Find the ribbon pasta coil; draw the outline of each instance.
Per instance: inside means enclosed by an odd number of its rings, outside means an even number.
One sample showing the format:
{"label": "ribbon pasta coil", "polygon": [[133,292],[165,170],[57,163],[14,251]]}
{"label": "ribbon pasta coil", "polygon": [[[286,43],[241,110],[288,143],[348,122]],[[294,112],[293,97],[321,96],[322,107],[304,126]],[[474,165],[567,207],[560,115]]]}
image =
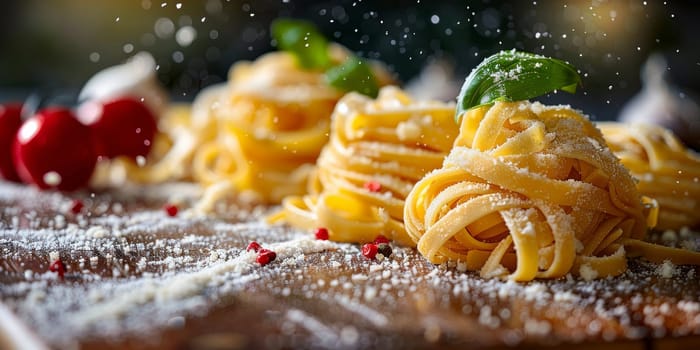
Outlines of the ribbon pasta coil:
{"label": "ribbon pasta coil", "polygon": [[626,270],[626,255],[652,255],[658,252],[678,263],[699,263],[698,254],[669,248],[662,249],[643,241],[648,225],[647,218],[653,217],[643,202],[629,173],[607,147],[599,130],[585,117],[566,106],[545,107],[540,103],[520,102],[500,102],[470,110],[462,116],[460,133],[442,168],[431,172],[415,185],[406,200],[404,219],[408,234],[416,242],[418,250],[431,262],[464,261],[470,270],[479,270],[483,277],[506,277],[518,281],[527,281],[536,278],[557,278],[572,272],[590,278],[618,275]]}
{"label": "ribbon pasta coil", "polygon": [[[189,118],[171,118],[174,124],[164,128],[166,135],[162,139],[171,140],[169,149],[142,167],[131,166],[130,177],[146,182],[158,182],[170,179],[194,179],[207,189],[197,206],[198,211],[209,212],[217,200],[234,193],[266,203],[279,203],[285,196],[305,194],[307,180],[313,171],[315,162],[323,146],[327,143],[332,110],[344,93],[327,84],[322,71],[302,69],[293,55],[286,52],[271,52],[253,61],[236,63],[230,70],[228,82],[206,88],[199,93],[192,105]],[[369,62],[380,86],[388,83],[392,80],[384,66],[376,62]],[[340,62],[348,58],[348,51],[338,45],[331,45],[328,50],[333,61]]]}
{"label": "ribbon pasta coil", "polygon": [[327,140],[331,111],[342,94],[326,84],[320,73],[300,69],[293,57],[286,53],[274,52],[261,57],[251,63],[244,62],[235,64],[230,73],[230,84],[215,88],[210,94],[202,93],[193,104],[193,123],[196,129],[207,130],[212,136],[195,151],[193,162],[194,178],[205,185],[230,187],[241,192],[247,191],[262,201],[277,203],[286,195],[304,193],[305,182],[320,151]]}
{"label": "ribbon pasta coil", "polygon": [[[218,199],[237,192],[262,202],[279,203],[285,195],[305,193],[306,182],[321,149],[327,141],[331,112],[343,93],[326,84],[321,72],[302,69],[291,54],[284,52],[271,52],[251,62],[238,62],[230,69],[228,82],[207,87],[198,94],[190,108],[182,107],[173,108],[160,121],[161,134],[156,137],[156,144],[164,144],[143,167],[127,164],[128,177],[141,182],[159,182],[176,179],[194,180],[205,186],[206,192],[197,207],[207,212]],[[338,47],[334,47],[336,56],[345,52]]]}
{"label": "ribbon pasta coil", "polygon": [[659,203],[659,214],[657,228],[661,230],[671,229],[676,230],[686,227],[698,227],[700,223],[700,155],[686,148],[672,132],[662,127],[648,124],[637,124],[631,125],[612,122],[607,122],[598,124],[610,148],[638,181],[637,186],[639,192],[646,196],[653,198]]}
{"label": "ribbon pasta coil", "polygon": [[[283,200],[283,211],[272,217],[271,221],[283,220],[299,228],[310,229],[322,227],[328,228],[331,240],[349,242],[365,242],[373,240],[378,234],[383,234],[402,244],[415,245],[407,236],[403,224],[403,212],[404,200],[415,183],[431,170],[440,167],[457,134],[453,119],[455,105],[434,101],[415,101],[396,87],[384,87],[375,101],[358,93],[349,93],[339,101],[333,114],[330,141],[324,148],[317,162],[317,170],[309,185],[309,196],[289,196]],[[365,187],[372,182],[378,189],[370,190]]]}

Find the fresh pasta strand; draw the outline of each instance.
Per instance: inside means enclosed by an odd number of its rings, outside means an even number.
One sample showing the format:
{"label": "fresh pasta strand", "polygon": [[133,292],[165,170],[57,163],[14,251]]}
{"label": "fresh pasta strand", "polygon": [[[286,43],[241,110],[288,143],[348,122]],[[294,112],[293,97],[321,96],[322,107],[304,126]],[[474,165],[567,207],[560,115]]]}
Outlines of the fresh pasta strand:
{"label": "fresh pasta strand", "polygon": [[610,148],[638,181],[637,186],[640,193],[656,200],[659,204],[659,214],[657,228],[661,230],[676,230],[686,227],[698,227],[700,223],[700,155],[685,147],[671,131],[659,126],[647,124],[625,124],[613,122],[597,123]]}
{"label": "fresh pasta strand", "polygon": [[[472,109],[463,115],[459,134],[450,153],[445,159],[443,167],[428,174],[416,184],[406,199],[404,218],[407,231],[421,253],[431,262],[440,263],[450,260],[465,261],[469,270],[478,270],[483,277],[509,278],[518,281],[527,281],[537,278],[559,278],[571,272],[590,278],[618,275],[626,270],[626,245],[631,245],[635,255],[644,255],[649,252],[635,244],[645,237],[648,217],[653,217],[653,206],[645,206],[629,173],[606,146],[602,135],[587,118],[566,106],[545,107],[540,103],[521,102],[501,102]],[[700,263],[700,254],[668,248],[656,252],[673,261]]]}
{"label": "fresh pasta strand", "polygon": [[[407,236],[403,224],[403,213],[404,199],[414,184],[428,172],[440,166],[457,133],[453,122],[454,105],[435,101],[415,101],[396,87],[384,87],[376,100],[354,93],[349,94],[339,101],[333,114],[330,142],[324,148],[317,162],[317,170],[309,185],[309,195],[288,197],[283,200],[283,210],[270,218],[271,222],[284,221],[294,226],[305,229],[324,227],[328,229],[332,240],[347,242],[367,242],[382,234],[402,244],[415,245]],[[367,184],[375,186],[375,190],[366,188]]]}

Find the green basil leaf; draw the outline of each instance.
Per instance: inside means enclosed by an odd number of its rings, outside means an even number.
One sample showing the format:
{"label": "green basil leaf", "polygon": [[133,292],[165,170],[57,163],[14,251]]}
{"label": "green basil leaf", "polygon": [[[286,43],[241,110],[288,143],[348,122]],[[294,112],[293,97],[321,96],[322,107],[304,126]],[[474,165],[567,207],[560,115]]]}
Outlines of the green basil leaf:
{"label": "green basil leaf", "polygon": [[353,55],[340,65],[328,69],[325,73],[326,80],[331,86],[344,91],[357,91],[361,93],[374,98],[378,95],[379,87],[377,82],[372,72],[369,64],[365,61]]}
{"label": "green basil leaf", "polygon": [[326,81],[332,86],[343,91],[356,91],[372,97],[376,97],[379,89],[375,78],[368,64],[357,56],[352,56],[340,65],[334,66],[328,51],[328,43],[326,39],[311,22],[289,19],[278,19],[271,24],[271,33],[279,48],[289,52],[296,56],[301,66],[306,69],[326,69],[325,74]]}
{"label": "green basil leaf", "polygon": [[313,23],[307,21],[290,19],[276,19],[271,25],[271,33],[279,48],[289,52],[296,56],[301,66],[307,69],[324,69],[330,66],[332,62],[328,52],[328,43],[326,39]]}
{"label": "green basil leaf", "polygon": [[490,104],[496,101],[516,101],[529,99],[546,94],[555,90],[561,90],[571,93],[575,93],[576,88],[581,82],[581,78],[574,67],[563,61],[530,53],[511,50],[498,53],[487,58],[474,69],[466,79],[458,98],[458,104],[455,118],[457,122],[463,113],[472,108]]}

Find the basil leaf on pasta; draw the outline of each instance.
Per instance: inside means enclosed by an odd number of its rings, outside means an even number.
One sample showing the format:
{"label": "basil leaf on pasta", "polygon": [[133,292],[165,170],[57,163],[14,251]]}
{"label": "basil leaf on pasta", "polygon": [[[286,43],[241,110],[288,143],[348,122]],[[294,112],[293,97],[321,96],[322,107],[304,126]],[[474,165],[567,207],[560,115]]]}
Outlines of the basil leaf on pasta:
{"label": "basil leaf on pasta", "polygon": [[371,97],[377,97],[379,89],[378,84],[374,76],[368,63],[360,58],[352,56],[340,65],[328,69],[325,73],[326,81],[332,86],[344,91],[356,91]]}
{"label": "basil leaf on pasta", "polygon": [[579,74],[573,66],[563,61],[530,53],[512,50],[510,51],[502,51],[487,58],[474,69],[466,79],[458,98],[457,112],[455,118],[457,122],[464,112],[472,108],[490,104],[496,101],[512,101],[525,100],[546,94],[555,90],[562,90],[573,94],[581,81]]}
{"label": "basil leaf on pasta", "polygon": [[376,97],[379,89],[377,82],[368,64],[360,58],[351,55],[341,64],[335,66],[329,54],[329,43],[312,22],[290,19],[278,19],[271,24],[271,33],[279,48],[293,54],[298,60],[303,69],[325,69],[325,77],[328,84],[340,90],[347,91],[356,91],[372,97]]}
{"label": "basil leaf on pasta", "polygon": [[307,69],[326,68],[331,65],[331,59],[328,53],[328,43],[325,37],[318,30],[315,25],[308,21],[289,19],[276,19],[271,26],[271,33],[279,48],[289,52],[296,56],[302,67]]}

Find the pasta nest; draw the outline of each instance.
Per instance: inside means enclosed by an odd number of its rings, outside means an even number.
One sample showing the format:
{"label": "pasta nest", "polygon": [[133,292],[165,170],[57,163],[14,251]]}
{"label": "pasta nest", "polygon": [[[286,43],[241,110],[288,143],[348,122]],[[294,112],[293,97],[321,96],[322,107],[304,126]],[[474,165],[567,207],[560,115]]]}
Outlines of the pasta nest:
{"label": "pasta nest", "polygon": [[[314,169],[315,162],[322,148],[328,141],[331,115],[335,105],[344,93],[328,84],[322,69],[303,69],[294,56],[286,52],[271,52],[251,62],[238,62],[230,69],[228,82],[208,87],[200,92],[190,108],[183,106],[172,108],[160,122],[161,133],[156,137],[156,151],[143,165],[125,164],[128,177],[140,182],[159,182],[171,180],[193,180],[201,183],[207,190],[195,209],[204,212],[211,211],[214,203],[220,199],[235,193],[242,197],[266,203],[278,203],[286,196],[306,193],[307,181]],[[385,66],[378,62],[370,61],[371,68],[380,86],[391,84],[392,78]],[[341,46],[333,44],[329,46],[329,55],[336,64],[349,58],[349,52]]]}
{"label": "pasta nest", "polygon": [[405,224],[409,235],[416,242],[418,250],[431,262],[440,263],[449,260],[463,261],[469,270],[479,270],[483,277],[506,277],[518,281],[527,281],[536,278],[557,278],[572,272],[592,278],[619,274],[626,270],[625,239],[643,239],[647,228],[647,213],[631,176],[607,147],[601,134],[587,118],[566,106],[545,107],[540,103],[520,102],[501,102],[473,109],[463,114],[459,135],[442,168],[434,171],[417,183],[406,199]]}
{"label": "pasta nest", "polygon": [[230,73],[230,83],[213,87],[199,95],[193,104],[193,127],[201,133],[203,142],[195,152],[193,162],[194,178],[206,186],[215,185],[214,190],[221,185],[226,192],[231,192],[229,187],[251,195],[264,202],[278,203],[286,195],[304,193],[305,182],[322,147],[327,141],[331,114],[335,104],[342,94],[325,83],[320,72],[304,70],[299,67],[293,56],[283,52],[275,52],[263,56],[252,62],[241,62],[234,65]]}
{"label": "pasta nest", "polygon": [[[309,194],[304,196],[291,196],[283,199],[283,211],[272,217],[271,221],[283,220],[296,227],[308,229],[323,227],[328,228],[331,240],[347,242],[370,242],[380,233],[402,244],[414,245],[407,235],[403,226],[403,212],[404,200],[415,183],[431,170],[440,167],[457,134],[453,119],[454,105],[436,101],[415,101],[396,87],[384,87],[376,100],[351,92],[338,102],[332,117],[330,141],[323,149],[317,163],[317,170],[309,184]],[[377,188],[367,189],[369,183]]]}
{"label": "pasta nest", "polygon": [[[307,180],[321,149],[327,143],[331,114],[336,103],[343,94],[325,82],[322,72],[302,69],[291,54],[284,52],[271,52],[251,62],[244,61],[234,64],[229,73],[229,81],[208,87],[199,93],[190,107],[184,106],[172,108],[158,122],[162,132],[156,137],[154,151],[145,166],[127,164],[129,177],[139,182],[160,182],[170,180],[193,180],[201,183],[207,190],[199,206],[202,211],[209,211],[214,202],[235,192],[261,202],[279,203],[285,195],[304,193]],[[341,59],[346,51],[334,46],[334,58]]]}
{"label": "pasta nest", "polygon": [[638,180],[637,185],[639,192],[646,196],[653,198],[659,203],[659,214],[657,228],[661,230],[677,230],[684,227],[698,227],[700,223],[700,155],[685,147],[681,141],[669,130],[662,127],[648,124],[624,124],[612,122],[598,123],[608,145],[624,166],[628,168],[634,177]]}

